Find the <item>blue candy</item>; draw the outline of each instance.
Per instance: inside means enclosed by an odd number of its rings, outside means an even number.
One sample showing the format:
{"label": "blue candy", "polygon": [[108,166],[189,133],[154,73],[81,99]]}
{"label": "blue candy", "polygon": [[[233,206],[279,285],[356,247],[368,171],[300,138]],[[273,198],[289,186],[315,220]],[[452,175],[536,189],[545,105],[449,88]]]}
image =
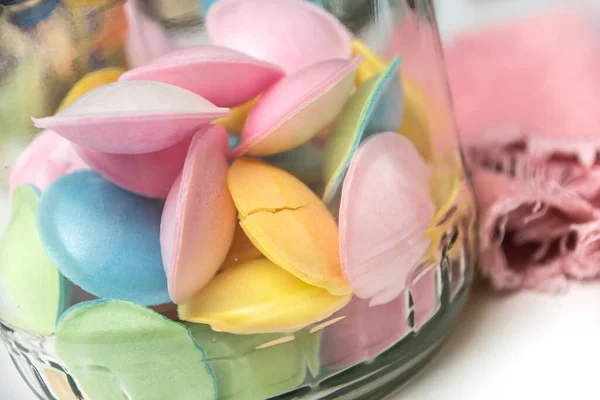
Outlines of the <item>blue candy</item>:
{"label": "blue candy", "polygon": [[56,181],[43,193],[38,207],[37,222],[41,240],[50,258],[63,275],[88,292],[101,298],[125,300],[144,305],[156,305],[169,302],[166,276],[163,268],[159,237],[162,203],[156,200],[145,198],[120,188],[91,171],[80,171],[64,176]]}

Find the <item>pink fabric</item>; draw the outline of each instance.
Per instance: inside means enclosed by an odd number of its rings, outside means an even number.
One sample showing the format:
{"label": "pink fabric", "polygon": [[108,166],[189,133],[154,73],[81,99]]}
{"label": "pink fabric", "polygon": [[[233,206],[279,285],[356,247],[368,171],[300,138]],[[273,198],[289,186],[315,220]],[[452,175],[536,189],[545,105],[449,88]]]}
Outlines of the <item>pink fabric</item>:
{"label": "pink fabric", "polygon": [[460,36],[446,50],[446,61],[454,104],[463,144],[470,145],[493,143],[507,144],[517,141],[524,141],[529,153],[548,157],[556,153],[575,155],[586,165],[592,164],[600,147],[600,114],[598,110],[600,99],[600,39],[596,22],[588,11],[572,7],[521,19],[512,23]]}
{"label": "pink fabric", "polygon": [[596,158],[600,146],[600,35],[589,11],[572,6],[531,16],[518,21],[463,35],[447,48],[446,58],[453,100],[472,178],[480,215],[480,272],[495,288],[511,290],[524,288],[556,293],[566,290],[568,278],[581,280],[600,276],[600,164]]}
{"label": "pink fabric", "polygon": [[552,292],[561,292],[567,289],[567,278],[586,279],[600,276],[600,211],[597,207],[600,193],[600,180],[599,167],[589,170],[572,161],[548,161],[520,152],[475,150],[470,158],[472,178],[480,214],[480,236],[481,256],[479,265],[480,271],[498,289],[513,289],[526,288]]}

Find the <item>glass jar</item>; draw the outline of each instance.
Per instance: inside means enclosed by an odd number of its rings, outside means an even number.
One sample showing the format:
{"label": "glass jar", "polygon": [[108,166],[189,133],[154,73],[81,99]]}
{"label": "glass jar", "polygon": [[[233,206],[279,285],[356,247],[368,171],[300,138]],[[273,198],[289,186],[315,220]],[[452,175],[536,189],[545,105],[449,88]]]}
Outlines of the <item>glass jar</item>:
{"label": "glass jar", "polygon": [[0,248],[0,335],[21,375],[40,399],[146,400],[159,399],[379,399],[396,390],[433,358],[459,315],[468,296],[476,254],[474,205],[464,170],[447,87],[433,4],[428,0],[407,3],[403,0],[220,0],[197,4],[139,0],[55,1],[10,1],[0,11],[0,85],[7,100],[0,103],[1,126],[3,239]]}

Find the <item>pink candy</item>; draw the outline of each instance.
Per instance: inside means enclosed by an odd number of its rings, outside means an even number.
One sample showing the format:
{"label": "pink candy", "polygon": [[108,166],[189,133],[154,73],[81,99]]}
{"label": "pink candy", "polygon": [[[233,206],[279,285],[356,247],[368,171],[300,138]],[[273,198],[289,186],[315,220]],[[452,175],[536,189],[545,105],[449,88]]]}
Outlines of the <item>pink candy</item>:
{"label": "pink candy", "polygon": [[353,86],[356,70],[363,59],[357,58],[350,61],[339,59],[324,61],[310,66],[284,78],[270,88],[262,95],[248,117],[241,138],[241,144],[233,153],[234,158],[244,154],[259,155],[270,155],[293,149],[308,141],[319,133],[338,116],[350,95]]}
{"label": "pink candy", "polygon": [[206,18],[207,31],[213,43],[247,53],[254,57],[268,61],[280,66],[288,73],[293,73],[319,62],[335,58],[350,59],[352,52],[350,32],[332,15],[320,8],[308,2],[300,0],[221,0],[209,8]]}
{"label": "pink candy", "polygon": [[421,259],[429,246],[431,240],[423,236],[431,221],[434,212],[428,188],[429,169],[409,140],[394,132],[375,135],[363,143],[353,158],[343,185],[339,219],[341,260],[344,273],[359,298],[370,299],[370,305],[379,305],[392,301],[405,289],[412,270]]}
{"label": "pink candy", "polygon": [[205,98],[219,107],[233,107],[248,102],[285,75],[280,68],[267,62],[255,59],[238,51],[216,46],[198,46],[179,49],[174,51],[144,67],[137,68],[122,75],[120,80],[151,80],[171,84],[191,91]]}
{"label": "pink candy", "polygon": [[226,132],[223,127],[212,127],[206,132],[199,132],[192,141],[182,173],[175,182],[167,198],[161,222],[161,249],[169,287],[169,293],[173,301],[178,304],[184,302],[211,280],[224,261],[232,241],[236,224],[237,212],[226,182],[228,166],[227,158],[228,144]]}
{"label": "pink candy", "polygon": [[43,191],[54,181],[63,175],[69,173],[79,170],[89,168],[76,152],[69,141],[53,132],[46,130],[39,134],[24,152],[20,155],[11,172],[10,179],[10,184],[11,192],[16,187],[22,184],[32,184],[42,191]]}
{"label": "pink candy", "polygon": [[55,116],[33,120],[37,127],[50,129],[73,142],[96,151],[120,154],[137,154],[154,152],[165,149],[189,137],[212,121],[228,115],[228,109],[219,108],[208,101],[186,90],[159,82],[143,81],[124,81],[107,85],[88,92]]}

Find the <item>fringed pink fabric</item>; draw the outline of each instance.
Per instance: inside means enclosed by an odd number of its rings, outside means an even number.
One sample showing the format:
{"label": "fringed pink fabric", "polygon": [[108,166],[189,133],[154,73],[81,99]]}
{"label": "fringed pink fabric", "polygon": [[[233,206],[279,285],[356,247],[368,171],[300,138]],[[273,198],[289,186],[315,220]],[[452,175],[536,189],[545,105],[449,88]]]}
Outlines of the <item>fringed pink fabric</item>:
{"label": "fringed pink fabric", "polygon": [[531,16],[515,22],[464,35],[447,49],[446,55],[450,84],[468,165],[471,171],[480,216],[481,256],[479,267],[482,276],[490,280],[493,287],[501,290],[532,289],[555,293],[566,291],[568,278],[580,280],[600,277],[600,163],[596,155],[600,147],[600,31],[589,10],[571,7]]}

